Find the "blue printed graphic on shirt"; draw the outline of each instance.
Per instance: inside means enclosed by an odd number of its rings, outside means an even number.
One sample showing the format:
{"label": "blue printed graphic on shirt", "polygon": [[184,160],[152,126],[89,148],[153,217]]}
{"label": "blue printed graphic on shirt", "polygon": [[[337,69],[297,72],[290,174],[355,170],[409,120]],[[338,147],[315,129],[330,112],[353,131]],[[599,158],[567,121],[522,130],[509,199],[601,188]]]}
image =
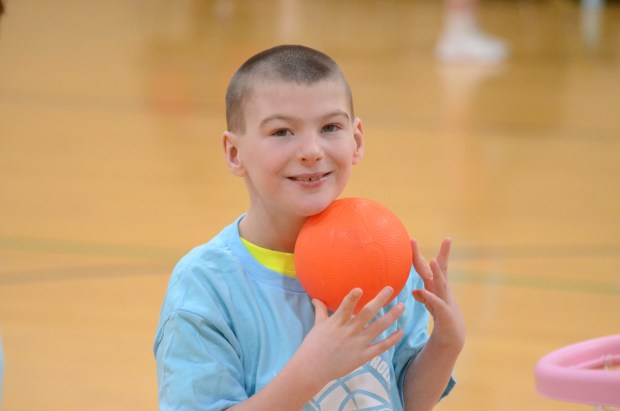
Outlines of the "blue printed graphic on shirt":
{"label": "blue printed graphic on shirt", "polygon": [[334,381],[329,384],[312,399],[305,409],[315,411],[329,411],[336,410],[343,411],[354,410],[377,411],[393,411],[392,402],[390,396],[391,373],[389,364],[378,355],[368,363],[362,366],[345,377]]}

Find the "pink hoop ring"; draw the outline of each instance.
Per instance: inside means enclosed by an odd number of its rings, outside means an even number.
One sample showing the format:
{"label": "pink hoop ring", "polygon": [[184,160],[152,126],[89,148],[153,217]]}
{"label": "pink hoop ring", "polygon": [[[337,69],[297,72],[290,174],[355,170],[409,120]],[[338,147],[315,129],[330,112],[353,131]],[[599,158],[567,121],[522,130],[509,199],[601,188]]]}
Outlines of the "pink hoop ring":
{"label": "pink hoop ring", "polygon": [[541,358],[536,365],[535,370],[536,389],[541,395],[559,400],[602,406],[620,406],[620,372],[601,369],[605,367],[620,364],[620,334],[590,340],[565,347],[550,353]]}

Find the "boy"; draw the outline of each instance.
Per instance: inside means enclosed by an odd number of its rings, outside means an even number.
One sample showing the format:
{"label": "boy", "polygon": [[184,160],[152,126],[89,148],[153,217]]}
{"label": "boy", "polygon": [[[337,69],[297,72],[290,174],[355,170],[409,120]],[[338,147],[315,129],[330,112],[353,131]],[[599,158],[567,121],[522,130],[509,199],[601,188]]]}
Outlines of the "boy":
{"label": "boy", "polygon": [[[248,211],[206,244],[191,251],[175,268],[164,302],[155,344],[161,410],[259,410],[280,411],[358,409],[389,410],[429,410],[452,386],[451,372],[464,342],[464,322],[447,286],[446,275],[450,241],[444,240],[437,259],[426,264],[413,240],[414,266],[424,281],[413,271],[403,291],[385,307],[393,291],[387,286],[357,314],[351,314],[363,291],[354,288],[331,316],[322,302],[310,299],[294,276],[292,253],[298,232],[307,217],[319,213],[341,194],[350,176],[351,168],[361,160],[364,150],[362,121],[354,116],[350,88],[336,63],[323,53],[301,46],[279,46],[259,53],[245,62],[232,78],[226,95],[227,130],[223,135],[223,146],[229,170],[245,180],[251,202]],[[435,323],[430,339],[427,334],[428,316],[424,303],[433,314]]]}

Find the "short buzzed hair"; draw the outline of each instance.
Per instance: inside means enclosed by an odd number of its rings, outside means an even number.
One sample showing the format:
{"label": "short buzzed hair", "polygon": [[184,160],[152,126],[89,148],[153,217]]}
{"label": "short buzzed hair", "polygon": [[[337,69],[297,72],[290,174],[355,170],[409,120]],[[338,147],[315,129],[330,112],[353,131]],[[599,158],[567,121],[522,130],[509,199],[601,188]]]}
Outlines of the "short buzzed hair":
{"label": "short buzzed hair", "polygon": [[343,74],[337,64],[332,58],[321,52],[311,48],[299,45],[281,45],[263,51],[248,59],[234,74],[229,84],[226,95],[226,117],[228,131],[245,132],[244,109],[245,104],[252,91],[254,82],[258,79],[267,79],[294,82],[300,84],[312,84],[321,80],[334,79],[341,80],[348,96],[351,113],[353,117],[353,105],[351,89]]}

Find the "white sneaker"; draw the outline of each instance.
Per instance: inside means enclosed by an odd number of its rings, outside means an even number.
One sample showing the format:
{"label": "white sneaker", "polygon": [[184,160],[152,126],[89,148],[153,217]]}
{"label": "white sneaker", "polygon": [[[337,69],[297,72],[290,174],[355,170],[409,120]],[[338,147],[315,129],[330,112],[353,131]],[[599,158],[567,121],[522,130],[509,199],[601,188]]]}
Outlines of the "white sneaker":
{"label": "white sneaker", "polygon": [[466,32],[446,34],[441,38],[436,47],[436,56],[441,60],[445,62],[454,62],[471,61],[492,63],[501,61],[507,57],[508,53],[508,49],[504,42],[486,35],[478,30],[469,30]]}

